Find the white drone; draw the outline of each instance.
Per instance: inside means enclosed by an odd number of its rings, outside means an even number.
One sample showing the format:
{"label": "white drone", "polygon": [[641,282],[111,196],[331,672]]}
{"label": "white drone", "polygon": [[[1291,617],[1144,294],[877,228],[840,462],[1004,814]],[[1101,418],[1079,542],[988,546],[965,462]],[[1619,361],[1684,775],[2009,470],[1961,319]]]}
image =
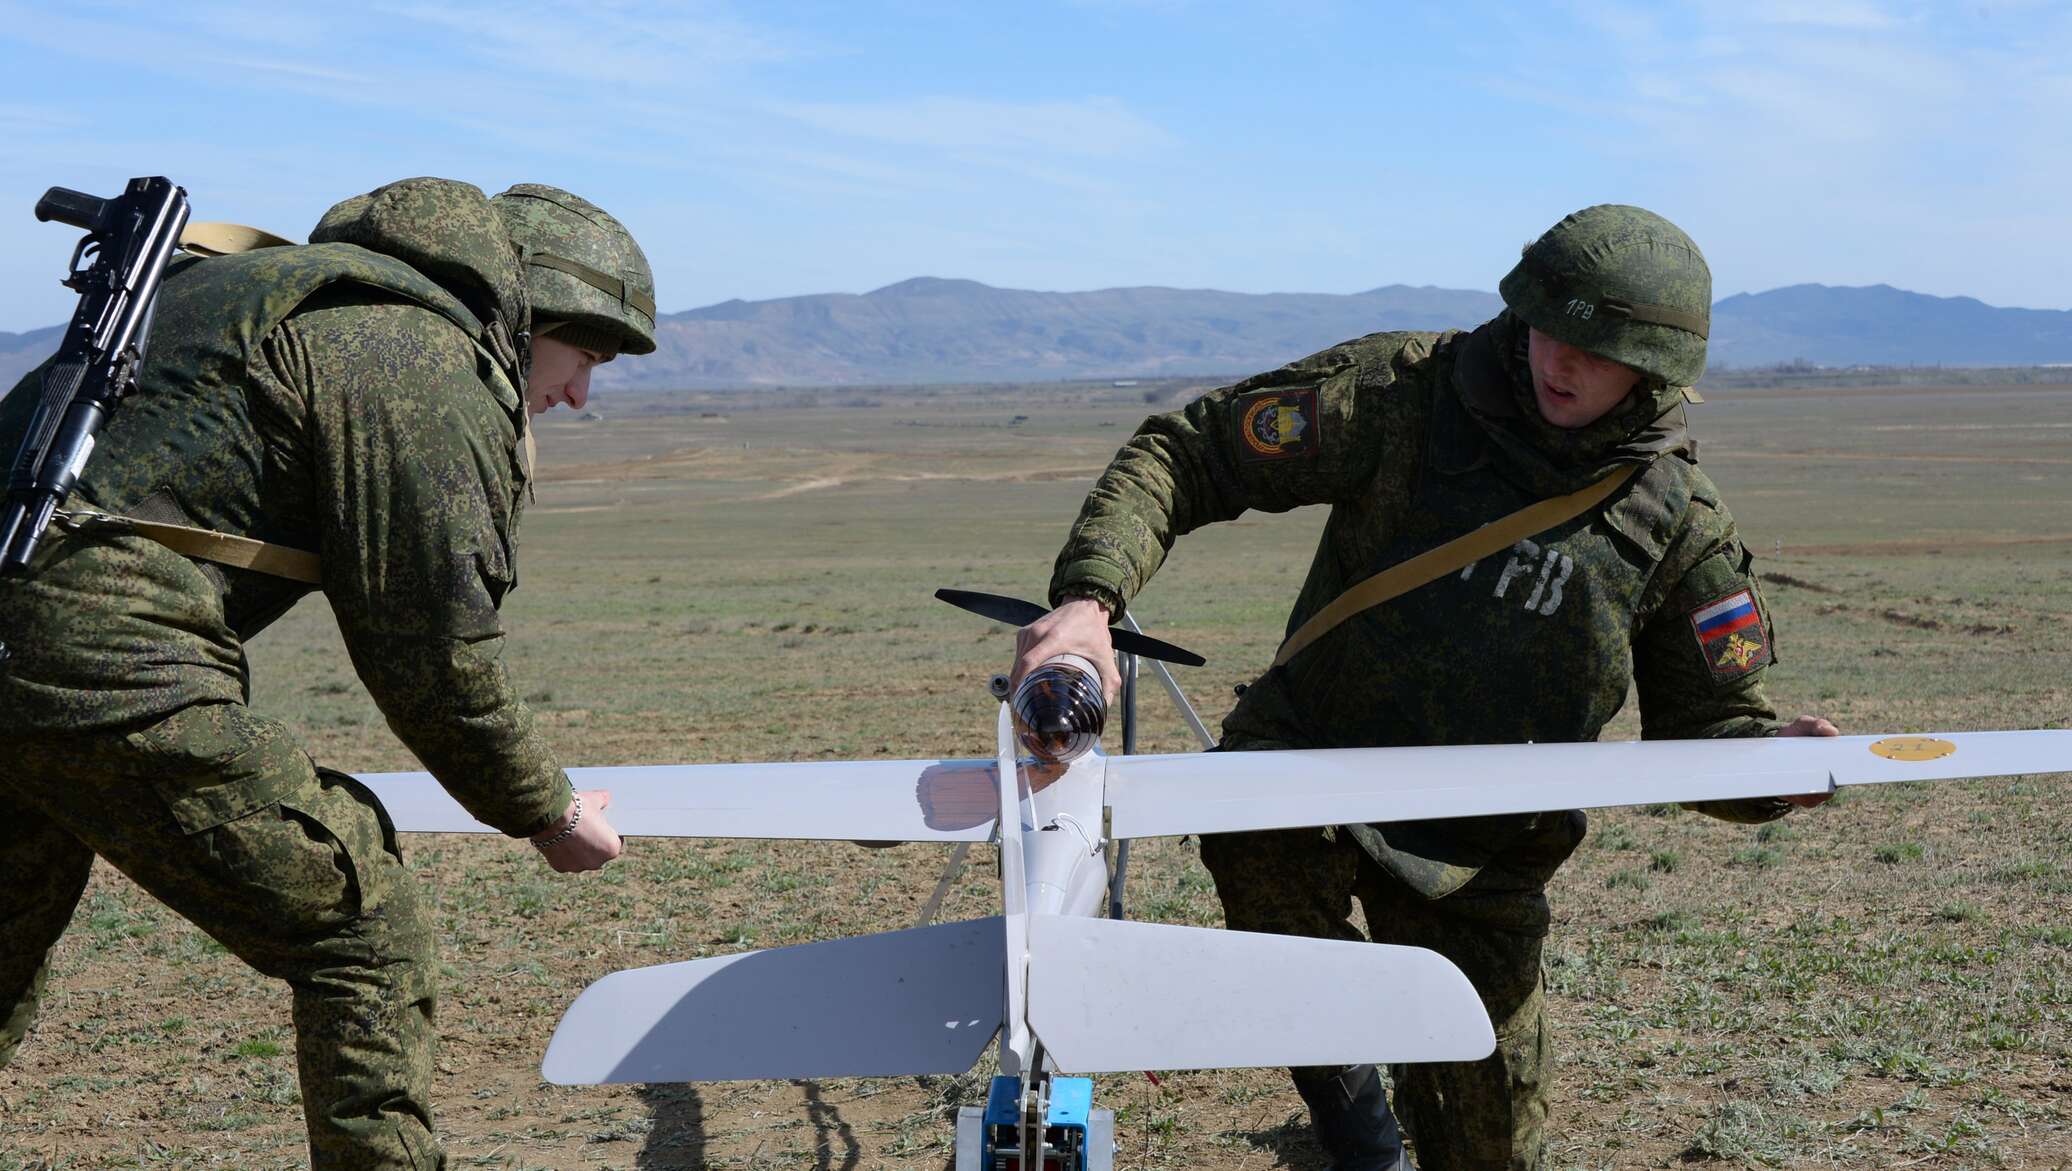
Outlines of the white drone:
{"label": "white drone", "polygon": [[[964,1074],[997,1034],[999,1067],[986,1108],[965,1108],[958,1125],[957,1171],[1104,1171],[1113,1164],[1112,1115],[1091,1109],[1091,1080],[1067,1076],[1120,1071],[1478,1060],[1494,1050],[1493,1029],[1477,994],[1454,964],[1429,949],[1124,921],[1120,901],[1128,840],[1139,838],[1674,802],[1831,793],[1844,786],[2072,770],[2072,731],[2042,731],[1133,755],[1135,657],[1147,658],[1205,748],[1214,742],[1160,660],[1201,663],[1197,656],[1148,638],[1127,614],[1114,639],[1124,661],[1124,754],[1101,754],[1099,685],[1024,686],[1000,710],[995,758],[571,768],[577,788],[611,790],[613,823],[624,835],[962,843],[998,841],[1003,913],[987,918],[615,972],[589,985],[562,1017],[542,1064],[549,1082],[583,1084]],[[422,772],[363,775],[402,832],[488,832]],[[998,620],[1024,624],[1044,611],[1030,602],[944,590],[937,596]],[[1381,996],[1415,1011],[1371,1012]]]}

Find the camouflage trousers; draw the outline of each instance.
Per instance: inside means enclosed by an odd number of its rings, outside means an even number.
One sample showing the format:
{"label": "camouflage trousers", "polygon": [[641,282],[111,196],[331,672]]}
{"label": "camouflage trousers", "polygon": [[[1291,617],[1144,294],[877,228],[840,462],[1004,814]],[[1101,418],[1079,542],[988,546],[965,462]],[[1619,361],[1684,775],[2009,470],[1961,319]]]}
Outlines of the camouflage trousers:
{"label": "camouflage trousers", "polygon": [[429,1170],[445,1166],[429,1122],[435,944],[412,876],[402,864],[393,830],[372,794],[346,775],[317,769],[283,729],[236,704],[202,704],[130,735],[0,735],[0,788],[15,802],[0,853],[0,1067],[8,1063],[29,1028],[48,973],[47,954],[73,916],[96,853],[258,971],[289,984],[312,1171]]}
{"label": "camouflage trousers", "polygon": [[[1421,893],[1375,860],[1341,829],[1300,829],[1203,836],[1200,854],[1214,878],[1230,929],[1349,940],[1363,938],[1351,918],[1353,897],[1359,897],[1374,942],[1429,948],[1456,963],[1480,995],[1496,1032],[1497,1051],[1480,1062],[1392,1066],[1395,1109],[1423,1171],[1539,1171],[1552,1063],[1545,1022],[1541,956],[1550,918],[1543,885],[1571,848],[1581,827],[1562,825],[1544,856],[1508,851],[1443,898]],[[1335,1075],[1339,1070],[1299,1070],[1295,1078]],[[1377,988],[1376,1011],[1398,1011]]]}

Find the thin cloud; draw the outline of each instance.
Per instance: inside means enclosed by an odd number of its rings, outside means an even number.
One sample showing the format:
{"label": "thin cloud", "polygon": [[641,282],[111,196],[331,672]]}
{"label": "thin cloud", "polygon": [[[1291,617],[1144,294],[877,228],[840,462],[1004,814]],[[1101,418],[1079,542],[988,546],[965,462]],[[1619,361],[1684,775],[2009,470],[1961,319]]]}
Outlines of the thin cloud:
{"label": "thin cloud", "polygon": [[1034,149],[1068,155],[1115,156],[1169,145],[1173,139],[1163,130],[1111,98],[1017,103],[944,96],[887,102],[836,104],[780,104],[771,108],[806,125],[837,134],[893,145],[948,150],[1016,151]]}
{"label": "thin cloud", "polygon": [[357,89],[376,86],[381,82],[374,75],[347,71],[314,65],[245,57],[221,56],[199,56],[196,61],[206,66],[237,71],[250,74],[263,74],[318,82]]}
{"label": "thin cloud", "polygon": [[[1604,3],[1589,5],[1589,21],[1611,53],[1604,104],[1629,126],[1607,150],[1638,165],[1651,158],[1679,180],[1660,189],[1689,206],[1722,271],[1722,291],[1806,280],[1806,257],[1818,255],[1828,281],[1895,283],[1932,292],[1973,294],[1997,303],[2036,303],[2033,288],[2066,259],[2063,230],[2037,232],[2072,173],[2063,39],[2050,33],[1982,38],[1973,13],[1937,15],[1874,4],[1699,6],[1662,19],[1658,8]],[[1659,77],[1663,59],[1681,63],[1673,81]],[[1982,268],[1983,255],[2004,258]]]}
{"label": "thin cloud", "polygon": [[82,125],[82,119],[73,111],[61,106],[30,103],[0,103],[0,142],[24,136],[36,136],[75,129]]}
{"label": "thin cloud", "polygon": [[700,6],[659,3],[594,2],[581,5],[536,2],[487,5],[381,5],[382,14],[455,34],[459,52],[483,56],[538,75],[610,80],[614,85],[644,84],[679,89],[711,79],[712,70],[736,70],[795,59],[807,51],[795,40],[779,37],[746,22]]}
{"label": "thin cloud", "polygon": [[1880,30],[1890,28],[1900,22],[1883,7],[1867,0],[1763,0],[1742,6],[1742,11],[1751,19],[1767,24],[1859,30]]}

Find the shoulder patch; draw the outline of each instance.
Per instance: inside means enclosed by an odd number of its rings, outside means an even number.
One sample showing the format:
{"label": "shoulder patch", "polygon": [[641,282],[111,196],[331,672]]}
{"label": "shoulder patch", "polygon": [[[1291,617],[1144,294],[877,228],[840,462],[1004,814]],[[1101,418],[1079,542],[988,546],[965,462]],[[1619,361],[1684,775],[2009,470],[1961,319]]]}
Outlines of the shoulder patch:
{"label": "shoulder patch", "polygon": [[1769,638],[1751,589],[1745,587],[1694,608],[1686,613],[1699,649],[1714,683],[1725,683],[1745,676],[1769,664],[1773,656]]}
{"label": "shoulder patch", "polygon": [[1248,462],[1313,456],[1320,448],[1319,417],[1317,407],[1317,386],[1278,388],[1253,392],[1240,397],[1238,416],[1239,456]]}

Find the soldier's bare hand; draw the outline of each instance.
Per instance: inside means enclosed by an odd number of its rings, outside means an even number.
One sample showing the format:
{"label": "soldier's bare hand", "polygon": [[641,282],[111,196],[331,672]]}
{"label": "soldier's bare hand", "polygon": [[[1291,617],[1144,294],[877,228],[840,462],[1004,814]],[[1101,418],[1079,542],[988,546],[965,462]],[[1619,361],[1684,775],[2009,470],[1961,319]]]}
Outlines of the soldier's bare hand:
{"label": "soldier's bare hand", "polygon": [[[1810,736],[1831,737],[1840,735],[1839,729],[1827,719],[1811,715],[1801,715],[1777,731],[1779,736]],[[1810,808],[1826,802],[1832,797],[1830,793],[1785,796],[1784,801],[1801,808]]]}
{"label": "soldier's bare hand", "polygon": [[[624,841],[607,820],[605,813],[611,794],[603,789],[578,793],[582,814],[571,835],[551,846],[541,848],[540,852],[554,871],[569,873],[597,870],[621,855]],[[573,800],[560,822],[543,837],[550,837],[566,827],[577,806]]]}
{"label": "soldier's bare hand", "polygon": [[1120,677],[1115,665],[1107,609],[1096,600],[1074,597],[1017,633],[1016,657],[1011,674],[1011,685],[1018,686],[1025,675],[1046,660],[1061,654],[1078,654],[1096,666],[1107,701],[1112,704],[1119,694]]}

